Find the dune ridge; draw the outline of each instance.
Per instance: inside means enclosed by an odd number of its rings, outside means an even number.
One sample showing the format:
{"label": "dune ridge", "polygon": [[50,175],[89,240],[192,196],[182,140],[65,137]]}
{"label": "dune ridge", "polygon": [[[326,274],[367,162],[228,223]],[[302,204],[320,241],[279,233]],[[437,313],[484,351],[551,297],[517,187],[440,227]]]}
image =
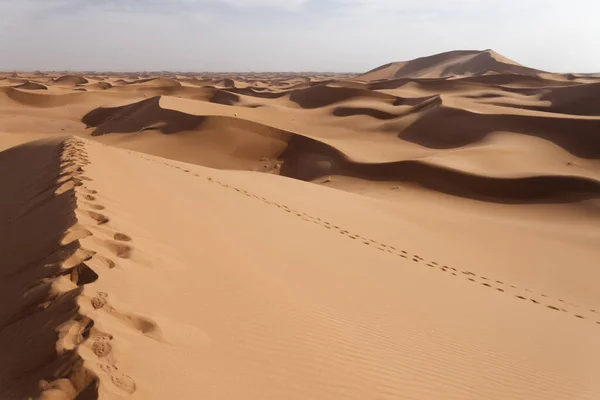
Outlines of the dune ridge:
{"label": "dune ridge", "polygon": [[1,352],[4,366],[0,371],[0,391],[5,398],[36,398],[49,399],[61,392],[67,398],[97,398],[97,377],[83,366],[83,361],[77,353],[78,346],[89,337],[93,326],[93,320],[81,313],[77,302],[85,285],[94,281],[97,276],[84,262],[91,257],[80,245],[76,237],[67,240],[69,233],[77,224],[75,187],[79,184],[82,157],[73,155],[74,146],[63,139],[38,142],[22,145],[0,153],[0,163],[3,171],[0,184],[11,196],[4,196],[1,205],[4,214],[0,239],[3,268],[0,332]]}

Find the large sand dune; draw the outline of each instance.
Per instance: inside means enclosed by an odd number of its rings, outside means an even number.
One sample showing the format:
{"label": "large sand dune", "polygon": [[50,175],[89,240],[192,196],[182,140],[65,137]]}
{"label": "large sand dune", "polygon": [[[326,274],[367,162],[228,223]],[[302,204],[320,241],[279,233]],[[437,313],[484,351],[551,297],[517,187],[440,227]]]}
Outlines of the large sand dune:
{"label": "large sand dune", "polygon": [[600,113],[597,75],[549,73],[528,68],[489,50],[452,52],[382,67],[363,75],[204,74],[0,73],[0,399],[174,399],[195,398],[228,399],[600,399],[600,271],[597,267],[600,256]]}

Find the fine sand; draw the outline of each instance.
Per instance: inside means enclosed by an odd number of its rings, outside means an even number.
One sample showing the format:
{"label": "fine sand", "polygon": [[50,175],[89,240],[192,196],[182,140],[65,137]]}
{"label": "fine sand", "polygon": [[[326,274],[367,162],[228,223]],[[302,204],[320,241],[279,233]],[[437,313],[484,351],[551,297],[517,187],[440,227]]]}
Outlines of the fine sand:
{"label": "fine sand", "polygon": [[206,74],[0,73],[0,365],[0,399],[305,399],[594,400],[600,398],[600,247],[600,77],[592,75],[551,73],[527,68],[492,51],[457,51],[384,66],[362,75]]}

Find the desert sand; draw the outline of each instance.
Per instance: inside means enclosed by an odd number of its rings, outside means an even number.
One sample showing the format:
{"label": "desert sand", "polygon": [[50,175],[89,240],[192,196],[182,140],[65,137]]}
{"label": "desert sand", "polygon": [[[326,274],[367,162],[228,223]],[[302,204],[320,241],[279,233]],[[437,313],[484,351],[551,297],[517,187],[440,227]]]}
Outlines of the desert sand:
{"label": "desert sand", "polygon": [[417,399],[422,400],[521,399],[600,399],[600,117],[600,75],[560,74],[527,68],[491,50],[451,52],[387,65],[360,75],[321,74],[200,74],[72,72],[0,72],[0,399]]}

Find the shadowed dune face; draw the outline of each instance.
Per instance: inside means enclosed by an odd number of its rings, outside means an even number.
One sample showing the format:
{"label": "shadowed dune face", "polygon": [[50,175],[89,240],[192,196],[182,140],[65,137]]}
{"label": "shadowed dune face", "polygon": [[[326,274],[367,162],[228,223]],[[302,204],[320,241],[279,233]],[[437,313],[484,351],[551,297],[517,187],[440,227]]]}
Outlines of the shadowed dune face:
{"label": "shadowed dune face", "polygon": [[365,98],[384,101],[391,101],[396,100],[394,96],[387,95],[382,93],[346,87],[334,87],[323,85],[325,86],[314,86],[310,88],[295,90],[290,93],[290,100],[303,108],[313,109],[327,106],[347,100],[357,98]]}
{"label": "shadowed dune face", "polygon": [[345,175],[372,181],[389,181],[413,184],[432,190],[456,196],[497,203],[514,204],[537,203],[565,203],[600,198],[600,181],[570,176],[542,176],[522,178],[502,179],[480,176],[432,165],[426,162],[410,160],[392,163],[358,163],[350,160],[334,148],[309,138],[294,136],[290,142],[286,152],[280,157],[284,160],[281,170],[281,174],[292,178],[310,181],[329,175]]}
{"label": "shadowed dune face", "polygon": [[83,85],[89,83],[87,79],[82,76],[74,75],[65,75],[52,80],[51,83],[62,85],[70,85],[74,86],[79,85]]}
{"label": "shadowed dune face", "polygon": [[437,149],[448,149],[466,146],[481,141],[488,133],[506,131],[535,136],[553,142],[575,156],[586,158],[600,158],[600,137],[597,133],[600,129],[600,120],[587,120],[556,116],[544,116],[488,114],[473,113],[466,110],[452,108],[441,106],[426,112],[419,119],[399,133],[399,138],[424,146]]}
{"label": "shadowed dune face", "polygon": [[544,90],[540,96],[540,100],[544,101],[548,101],[552,104],[548,108],[549,111],[564,114],[581,115],[600,116],[600,82],[583,85],[561,87]]}
{"label": "shadowed dune face", "polygon": [[159,129],[162,133],[169,134],[187,130],[192,130],[200,128],[206,118],[205,116],[197,116],[166,109],[159,106],[160,97],[156,96],[147,100],[122,107],[110,108],[100,108],[91,112],[82,118],[82,122],[89,126],[97,128],[92,132],[92,136],[102,135],[109,133],[132,133],[153,128]]}
{"label": "shadowed dune face", "polygon": [[[0,188],[11,196],[0,196],[0,226],[0,266],[0,392],[3,398],[19,399],[38,398],[42,391],[51,391],[57,396],[61,393],[66,396],[79,393],[82,399],[97,399],[96,378],[83,368],[81,359],[75,350],[56,350],[60,332],[66,324],[76,322],[89,329],[90,323],[78,311],[77,299],[83,289],[82,285],[73,284],[72,289],[59,291],[55,285],[68,272],[61,267],[64,261],[75,256],[80,244],[76,241],[64,245],[62,241],[66,231],[76,223],[74,191],[70,189],[59,194],[61,185],[58,181],[63,175],[61,165],[62,139],[28,144],[0,152]],[[82,330],[83,339],[86,331]]]}
{"label": "shadowed dune face", "polygon": [[48,87],[42,84],[34,82],[29,81],[25,83],[14,87],[18,89],[35,90],[48,90]]}

